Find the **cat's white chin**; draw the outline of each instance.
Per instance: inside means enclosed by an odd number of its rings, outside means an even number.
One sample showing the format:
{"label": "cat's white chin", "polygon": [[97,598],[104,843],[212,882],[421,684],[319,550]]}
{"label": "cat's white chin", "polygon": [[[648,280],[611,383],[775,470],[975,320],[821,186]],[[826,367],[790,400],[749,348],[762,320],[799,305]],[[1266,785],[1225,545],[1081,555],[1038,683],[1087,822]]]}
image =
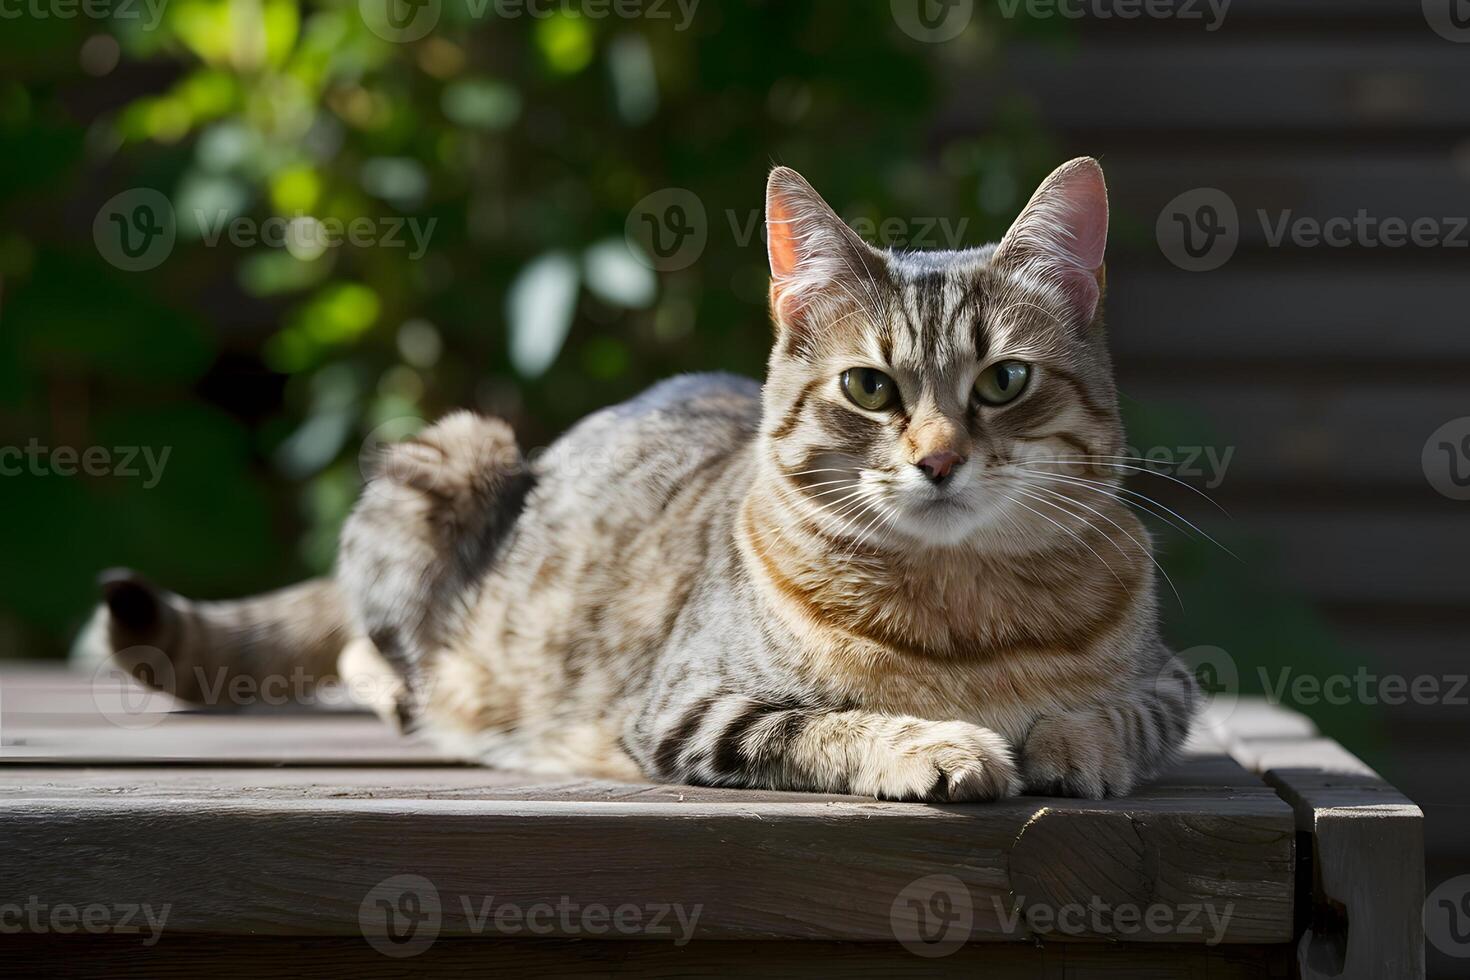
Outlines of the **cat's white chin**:
{"label": "cat's white chin", "polygon": [[959,488],[921,488],[902,495],[904,499],[896,501],[889,527],[899,535],[925,546],[948,547],[972,544],[979,539],[987,539],[998,533],[1006,521],[1004,501],[977,493],[972,489],[956,492]]}

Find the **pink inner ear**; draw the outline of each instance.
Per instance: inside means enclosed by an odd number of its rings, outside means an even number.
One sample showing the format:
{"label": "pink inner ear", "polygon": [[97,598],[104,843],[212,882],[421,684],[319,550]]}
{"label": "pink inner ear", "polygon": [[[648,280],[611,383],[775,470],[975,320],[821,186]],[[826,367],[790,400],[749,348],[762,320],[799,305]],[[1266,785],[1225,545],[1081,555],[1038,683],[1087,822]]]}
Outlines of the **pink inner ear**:
{"label": "pink inner ear", "polygon": [[1082,270],[1068,269],[1062,275],[1059,282],[1066,294],[1070,305],[1077,310],[1083,323],[1090,323],[1097,312],[1097,307],[1101,294],[1101,289],[1095,273]]}
{"label": "pink inner ear", "polygon": [[1058,188],[1064,233],[1063,241],[1059,243],[1063,252],[1062,285],[1083,322],[1090,323],[1096,314],[1101,291],[1097,275],[1104,263],[1108,228],[1108,205],[1106,187],[1100,168],[1090,161],[1065,174]]}
{"label": "pink inner ear", "polygon": [[1108,226],[1107,190],[1101,169],[1094,160],[1083,158],[1062,166],[1043,183],[1007,235],[996,255],[997,261],[1037,274],[1062,288],[1082,323],[1092,322],[1101,293],[1098,275],[1104,263]]}
{"label": "pink inner ear", "polygon": [[1056,190],[1059,197],[1058,208],[1068,235],[1061,246],[1070,253],[1067,259],[1084,269],[1094,272],[1104,264],[1108,226],[1108,206],[1106,189],[1101,170],[1090,162],[1074,169],[1059,180]]}
{"label": "pink inner ear", "polygon": [[791,213],[780,192],[773,188],[768,195],[766,217],[769,260],[773,277],[778,281],[789,277],[795,269],[799,259],[796,244],[794,226],[790,219]]}

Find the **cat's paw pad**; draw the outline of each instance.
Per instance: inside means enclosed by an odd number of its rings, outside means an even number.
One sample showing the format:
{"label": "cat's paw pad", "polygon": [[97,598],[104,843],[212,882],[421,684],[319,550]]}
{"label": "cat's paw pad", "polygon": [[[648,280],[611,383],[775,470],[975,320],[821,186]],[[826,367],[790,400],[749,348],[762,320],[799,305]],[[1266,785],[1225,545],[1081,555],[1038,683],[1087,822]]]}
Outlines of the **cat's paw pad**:
{"label": "cat's paw pad", "polygon": [[1022,785],[1005,739],[990,730],[964,722],[907,721],[879,737],[877,750],[863,763],[854,782],[854,791],[886,799],[937,802],[961,802],[991,800],[1019,794]]}
{"label": "cat's paw pad", "polygon": [[1027,791],[1034,794],[1098,799],[1128,795],[1137,781],[1134,767],[1109,727],[1087,714],[1062,714],[1040,718],[1033,726],[1022,745],[1020,763]]}

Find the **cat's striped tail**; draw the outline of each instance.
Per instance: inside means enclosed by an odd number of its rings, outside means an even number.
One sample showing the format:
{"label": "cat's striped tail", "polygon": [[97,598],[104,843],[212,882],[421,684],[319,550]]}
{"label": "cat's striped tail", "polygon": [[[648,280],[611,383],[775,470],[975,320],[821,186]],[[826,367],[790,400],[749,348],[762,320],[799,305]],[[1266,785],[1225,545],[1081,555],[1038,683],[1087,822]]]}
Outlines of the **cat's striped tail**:
{"label": "cat's striped tail", "polygon": [[336,680],[338,658],[351,637],[346,603],[336,583],[328,578],[314,579],[276,591],[234,601],[194,601],[158,587],[131,571],[114,569],[101,577],[103,601],[77,640],[73,658],[95,665],[107,659],[144,681],[188,702],[230,708],[238,698],[255,699],[265,692],[292,699],[312,700],[322,682]]}

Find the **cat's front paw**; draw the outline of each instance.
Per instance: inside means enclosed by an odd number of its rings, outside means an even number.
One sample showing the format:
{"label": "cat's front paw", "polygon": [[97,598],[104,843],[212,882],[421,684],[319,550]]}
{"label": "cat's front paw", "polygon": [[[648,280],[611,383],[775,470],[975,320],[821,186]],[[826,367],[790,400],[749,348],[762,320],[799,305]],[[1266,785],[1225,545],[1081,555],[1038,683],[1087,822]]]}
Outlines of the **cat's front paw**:
{"label": "cat's front paw", "polygon": [[907,720],[895,722],[892,730],[879,733],[872,752],[861,762],[851,784],[854,792],[892,800],[936,802],[962,802],[990,800],[1020,794],[1022,786],[1009,746],[1002,737],[985,728],[959,721],[941,722]]}
{"label": "cat's front paw", "polygon": [[1034,794],[1098,799],[1127,795],[1138,781],[1135,766],[1115,737],[1112,727],[1093,714],[1083,712],[1045,716],[1036,721],[1027,735],[1021,750],[1021,767],[1027,792]]}

